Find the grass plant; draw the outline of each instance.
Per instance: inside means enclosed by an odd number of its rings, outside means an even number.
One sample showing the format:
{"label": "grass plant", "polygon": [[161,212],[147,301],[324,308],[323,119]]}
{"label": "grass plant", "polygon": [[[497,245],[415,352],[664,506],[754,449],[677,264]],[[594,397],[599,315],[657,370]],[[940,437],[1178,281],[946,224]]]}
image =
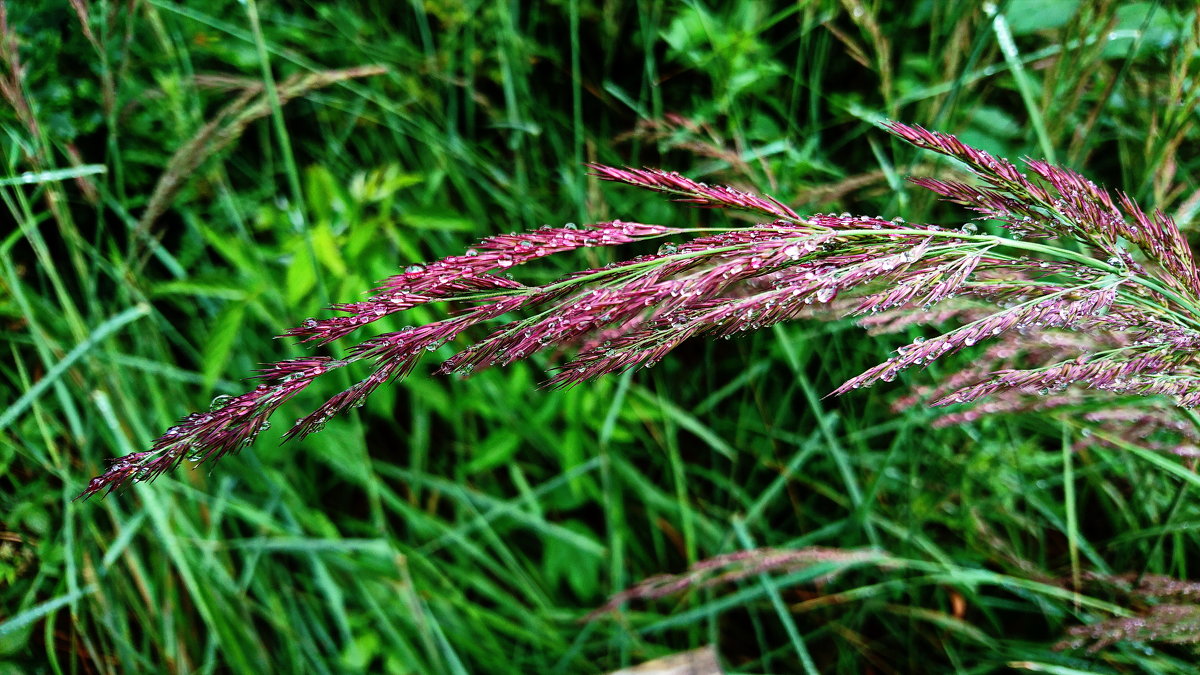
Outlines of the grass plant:
{"label": "grass plant", "polygon": [[[275,424],[237,454],[99,499],[75,500],[109,458],[143,452],[184,413],[247,391],[242,378],[264,364],[357,355],[339,339],[320,347],[268,337],[308,316],[327,328],[332,304],[359,305],[376,282],[465,253],[464,242],[580,233],[593,223],[655,223],[677,251],[658,253],[661,240],[579,247],[523,268],[517,280],[530,289],[632,257],[687,256],[686,229],[748,232],[762,218],[676,205],[583,165],[670,167],[691,180],[772,196],[792,214],[881,214],[943,229],[922,241],[1052,243],[1011,238],[993,216],[964,233],[962,209],[904,181],[916,175],[944,193],[971,180],[961,162],[918,149],[879,129],[883,119],[917,122],[998,158],[1032,156],[1089,177],[1178,224],[1182,251],[1200,206],[1195,140],[1197,15],[1165,3],[937,2],[899,13],[883,3],[539,3],[184,3],[134,2],[0,3],[0,82],[5,228],[0,234],[0,310],[3,314],[0,425],[0,672],[601,672],[712,643],[730,672],[1191,672],[1195,535],[1194,416],[1161,392],[1045,393],[1019,385],[972,408],[930,408],[911,397],[944,397],[956,373],[988,365],[1019,371],[1121,348],[1100,334],[1033,344],[1015,332],[834,398],[826,395],[929,332],[896,313],[876,315],[867,340],[852,319],[784,321],[734,339],[685,341],[651,370],[625,371],[562,390],[537,385],[575,352],[546,351],[463,378],[425,376],[426,365],[327,420],[323,432],[280,446],[289,424]],[[1128,304],[1190,326],[1187,272],[1133,235],[1093,241],[1064,230],[1059,281],[1085,263],[1096,293],[1113,282],[1107,321]],[[278,406],[278,419],[298,419],[357,382],[340,369]],[[424,303],[355,328],[364,342],[447,317]],[[452,345],[439,344],[427,359],[453,359]],[[974,320],[967,307],[938,326]]]}

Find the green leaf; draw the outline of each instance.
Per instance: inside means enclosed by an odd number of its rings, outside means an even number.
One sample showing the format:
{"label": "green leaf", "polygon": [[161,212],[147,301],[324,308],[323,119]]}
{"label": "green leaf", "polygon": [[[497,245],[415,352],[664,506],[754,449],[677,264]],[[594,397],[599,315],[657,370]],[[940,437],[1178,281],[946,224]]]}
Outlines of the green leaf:
{"label": "green leaf", "polygon": [[313,260],[302,240],[297,239],[293,245],[294,252],[293,257],[288,266],[286,275],[287,301],[289,306],[298,306],[312,291],[316,284],[316,280]]}
{"label": "green leaf", "polygon": [[8,178],[0,178],[0,186],[37,184],[68,180],[81,177],[106,173],[108,168],[104,165],[83,165],[79,167],[32,172],[27,172]]}
{"label": "green leaf", "polygon": [[485,472],[502,465],[512,459],[521,445],[521,438],[510,431],[499,431],[488,436],[482,444],[482,453],[470,461],[465,468],[467,475]]}
{"label": "green leaf", "polygon": [[1080,4],[1079,0],[1011,0],[1006,9],[1005,15],[1013,35],[1025,35],[1037,32],[1061,28],[1066,25],[1076,13]]}
{"label": "green leaf", "polygon": [[600,592],[599,583],[604,557],[597,554],[597,550],[603,550],[593,531],[580,521],[572,520],[560,524],[563,528],[577,534],[585,540],[595,543],[595,548],[583,548],[565,538],[549,537],[545,539],[544,560],[543,570],[551,583],[558,584],[565,581],[578,598],[586,599],[598,596]]}
{"label": "green leaf", "polygon": [[207,336],[203,349],[203,372],[205,387],[211,389],[225,368],[236,339],[244,321],[246,307],[246,303],[237,303],[229,306],[218,316]]}
{"label": "green leaf", "polygon": [[436,207],[424,207],[406,211],[400,218],[401,222],[409,227],[426,230],[450,231],[459,232],[476,232],[479,228],[476,222],[448,209]]}
{"label": "green leaf", "polygon": [[328,223],[323,223],[311,230],[314,253],[324,267],[337,278],[345,277],[348,272],[347,266],[341,255],[341,246],[334,235],[332,229]]}

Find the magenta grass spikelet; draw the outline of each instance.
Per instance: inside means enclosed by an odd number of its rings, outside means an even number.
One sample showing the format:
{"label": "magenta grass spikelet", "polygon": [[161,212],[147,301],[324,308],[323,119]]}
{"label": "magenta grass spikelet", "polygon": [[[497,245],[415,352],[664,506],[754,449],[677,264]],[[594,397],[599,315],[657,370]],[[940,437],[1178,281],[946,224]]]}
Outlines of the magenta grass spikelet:
{"label": "magenta grass spikelet", "polygon": [[[1001,225],[1003,236],[969,221],[959,229],[843,213],[804,216],[775,199],[726,186],[711,186],[672,172],[588,165],[594,177],[659,192],[694,206],[745,212],[764,222],[696,230],[615,220],[580,228],[570,225],[488,236],[458,255],[410,265],[380,282],[366,299],[332,305],[338,316],[310,318],[283,334],[315,349],[417,307],[448,306],[445,317],[382,333],[350,346],[342,359],[318,356],[281,361],[258,370],[254,390],[219,401],[212,411],[187,415],[143,452],[117,459],[84,490],[84,496],[110,492],[129,482],[152,479],[188,460],[214,461],[253,441],[281,406],[331,369],[366,370],[358,381],[299,419],[283,436],[295,440],[321,429],[330,418],[362,404],[379,386],[410,374],[425,356],[450,343],[457,349],[436,371],[463,375],[548,353],[553,360],[549,387],[570,386],[599,376],[654,365],[687,340],[700,337],[726,338],[803,317],[855,317],[873,333],[923,326],[939,331],[900,348],[894,356],[838,386],[835,395],[894,379],[906,370],[982,344],[982,358],[921,393],[940,406],[994,397],[976,412],[1060,408],[1086,401],[1085,390],[1109,396],[1169,397],[1181,406],[1200,404],[1200,370],[1192,364],[1200,346],[1200,275],[1186,239],[1170,219],[1157,210],[1148,216],[1124,193],[1115,197],[1076,172],[1028,159],[1028,176],[1012,163],[966,145],[953,136],[892,122],[885,129],[914,145],[955,158],[977,184],[949,177],[916,178],[912,182]],[[547,256],[658,240],[659,250],[530,286],[509,276]],[[1147,441],[1183,449],[1197,443],[1165,432]],[[946,420],[975,419],[974,412],[950,411]]]}

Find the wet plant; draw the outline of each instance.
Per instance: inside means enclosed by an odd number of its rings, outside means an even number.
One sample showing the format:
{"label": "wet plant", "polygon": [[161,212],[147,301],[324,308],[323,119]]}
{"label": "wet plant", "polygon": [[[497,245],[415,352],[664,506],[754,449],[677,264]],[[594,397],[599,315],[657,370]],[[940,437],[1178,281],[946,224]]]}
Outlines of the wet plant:
{"label": "wet plant", "polygon": [[[833,393],[845,394],[990,340],[998,342],[1012,360],[1008,367],[988,367],[986,360],[946,378],[933,392],[933,406],[1038,398],[1052,402],[1082,396],[1155,397],[1189,409],[1200,402],[1200,373],[1193,358],[1200,346],[1200,279],[1188,242],[1170,218],[1158,210],[1148,214],[1125,194],[1112,195],[1076,172],[1028,159],[1024,168],[964,144],[950,135],[892,122],[884,128],[906,142],[954,159],[974,180],[915,178],[913,182],[977,213],[975,219],[957,228],[845,213],[802,215],[776,199],[722,186],[710,186],[664,170],[591,166],[598,179],[644,188],[702,208],[741,210],[760,222],[746,227],[681,228],[615,220],[579,228],[571,224],[488,238],[459,255],[412,265],[382,282],[366,300],[332,306],[341,316],[308,319],[284,334],[317,347],[348,337],[365,324],[434,302],[451,307],[445,318],[372,337],[353,346],[345,357],[314,356],[266,365],[253,376],[255,387],[239,396],[220,397],[209,411],[188,414],[144,451],[117,459],[84,490],[85,497],[156,477],[185,461],[212,462],[253,442],[278,407],[333,370],[364,367],[366,375],[294,423],[284,439],[299,439],[322,428],[329,418],[361,404],[377,387],[410,373],[425,354],[451,342],[462,345],[436,372],[462,375],[523,360],[538,352],[567,350],[573,355],[554,368],[547,385],[566,387],[608,374],[652,366],[688,338],[728,338],[808,315],[856,317],[876,329],[916,326],[932,329],[889,358],[839,386]],[[590,247],[610,247],[661,239],[658,251],[536,285],[524,285],[509,274],[542,258]],[[480,338],[476,331],[500,321]]]}
{"label": "wet plant", "polygon": [[1119,616],[1069,628],[1067,637],[1054,646],[1058,649],[1085,649],[1092,654],[1119,642],[1182,644],[1194,644],[1200,641],[1200,584],[1184,581],[1161,575],[1092,575],[1085,580],[1088,586],[1115,594],[1122,605],[1134,609],[1126,616]]}

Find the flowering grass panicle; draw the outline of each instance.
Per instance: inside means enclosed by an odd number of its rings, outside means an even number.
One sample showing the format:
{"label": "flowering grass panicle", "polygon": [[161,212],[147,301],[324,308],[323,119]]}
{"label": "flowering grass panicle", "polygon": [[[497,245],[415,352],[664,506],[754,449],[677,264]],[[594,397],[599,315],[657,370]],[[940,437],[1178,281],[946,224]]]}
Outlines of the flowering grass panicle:
{"label": "flowering grass panicle", "polygon": [[[381,319],[429,303],[453,303],[454,311],[440,320],[375,336],[352,346],[344,359],[316,356],[268,365],[258,372],[254,390],[217,401],[210,412],[187,415],[145,451],[117,459],[83,491],[88,496],[161,475],[184,461],[211,462],[254,441],[278,407],[330,370],[352,367],[367,370],[363,378],[297,421],[283,436],[291,440],[319,430],[331,416],[358,405],[381,384],[410,373],[423,355],[456,340],[461,348],[436,370],[460,374],[523,360],[538,352],[571,348],[573,354],[549,377],[549,386],[568,386],[607,374],[653,365],[684,341],[696,337],[727,337],[826,310],[822,315],[856,317],[874,331],[958,321],[938,334],[912,341],[892,357],[837,387],[838,394],[892,379],[905,370],[990,341],[1008,365],[990,370],[971,369],[951,376],[936,389],[934,405],[972,402],[985,397],[1076,397],[1084,388],[1123,395],[1164,395],[1185,406],[1200,404],[1200,373],[1193,360],[1200,343],[1200,278],[1185,239],[1166,214],[1146,214],[1125,194],[1115,198],[1077,173],[1028,159],[1029,176],[1013,164],[961,143],[952,136],[892,122],[885,127],[902,140],[953,158],[975,177],[975,182],[920,178],[912,181],[1000,225],[984,232],[973,222],[952,228],[843,213],[803,216],[774,198],[702,183],[662,170],[590,166],[596,178],[651,190],[703,208],[741,210],[761,222],[748,226],[686,229],[617,221],[578,228],[571,225],[489,237],[459,255],[412,266],[382,282],[367,300],[332,306],[341,316],[308,320],[284,334],[320,347]],[[655,252],[530,286],[508,277],[510,271],[545,257],[587,247],[620,245],[671,237]],[[486,324],[494,326],[480,340],[473,329]]]}
{"label": "flowering grass panicle", "polygon": [[813,584],[824,585],[849,570],[862,565],[886,566],[890,561],[885,551],[874,549],[850,549],[810,546],[791,549],[756,548],[719,555],[695,562],[683,573],[657,575],[647,578],[611,597],[607,603],[584,617],[583,621],[590,621],[615,610],[633,600],[655,600],[690,591],[730,585],[748,578],[767,573],[785,574],[822,566],[820,574],[813,577]]}
{"label": "flowering grass panicle", "polygon": [[1131,615],[1115,617],[1068,628],[1067,637],[1054,646],[1057,650],[1086,648],[1087,652],[1094,653],[1119,642],[1182,644],[1195,644],[1200,642],[1200,584],[1161,575],[1145,574],[1101,575],[1089,574],[1086,579],[1088,584],[1115,594],[1123,605],[1137,608]]}

